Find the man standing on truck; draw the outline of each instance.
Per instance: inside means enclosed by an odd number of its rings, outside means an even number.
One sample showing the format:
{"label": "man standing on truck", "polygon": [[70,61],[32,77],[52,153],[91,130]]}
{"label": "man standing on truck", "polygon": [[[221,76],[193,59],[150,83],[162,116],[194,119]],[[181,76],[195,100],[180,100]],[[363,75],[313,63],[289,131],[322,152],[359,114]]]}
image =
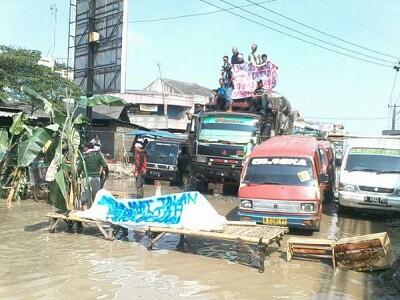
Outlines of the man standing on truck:
{"label": "man standing on truck", "polygon": [[252,44],[251,47],[251,52],[248,56],[248,60],[251,65],[256,66],[260,64],[261,64],[261,58],[259,53],[257,53],[257,46],[256,44]]}
{"label": "man standing on truck", "polygon": [[138,199],[143,198],[144,194],[143,186],[144,184],[144,174],[146,173],[147,167],[147,157],[142,145],[143,144],[137,143],[135,145],[134,167],[134,174],[136,182],[137,193],[136,194]]}

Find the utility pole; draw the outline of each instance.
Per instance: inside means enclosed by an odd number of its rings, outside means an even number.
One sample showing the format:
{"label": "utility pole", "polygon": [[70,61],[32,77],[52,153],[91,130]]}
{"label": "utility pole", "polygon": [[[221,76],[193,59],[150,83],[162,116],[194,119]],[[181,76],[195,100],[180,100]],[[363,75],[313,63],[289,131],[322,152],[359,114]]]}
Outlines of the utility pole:
{"label": "utility pole", "polygon": [[160,79],[161,81],[162,93],[164,109],[164,115],[166,118],[167,124],[167,128],[168,126],[168,108],[165,96],[164,87],[164,83],[162,75],[161,70],[160,62],[158,62],[157,67],[158,65]]}
{"label": "utility pole", "polygon": [[54,15],[54,19],[53,36],[53,43],[52,60],[52,71],[54,71],[55,63],[55,57],[56,39],[56,34],[57,16],[57,7],[55,3],[54,3],[50,5],[51,14]]}
{"label": "utility pole", "polygon": [[[396,111],[397,107],[400,107],[395,103],[397,102],[396,100],[394,105],[388,105],[389,110],[391,108],[393,109],[392,114],[392,118],[391,129],[394,130],[396,129],[396,117],[397,113]],[[400,70],[400,60],[394,67],[393,65],[393,69],[398,73]],[[392,103],[392,95],[395,84],[395,80],[393,86],[391,95],[390,99],[390,103]],[[397,78],[397,73],[396,75]],[[396,81],[396,78],[395,79]]]}
{"label": "utility pole", "polygon": [[[88,55],[87,70],[86,95],[89,99],[89,97],[93,96],[93,92],[94,70],[93,71],[94,64],[94,53],[95,41],[90,39],[95,31],[95,23],[96,5],[95,0],[89,0],[89,8],[88,29]],[[89,124],[86,138],[89,139],[90,137],[92,118],[92,107],[86,106],[86,116],[89,120]]]}
{"label": "utility pole", "polygon": [[395,130],[396,126],[396,106],[397,108],[396,104],[391,107],[393,107],[392,118],[392,130]]}

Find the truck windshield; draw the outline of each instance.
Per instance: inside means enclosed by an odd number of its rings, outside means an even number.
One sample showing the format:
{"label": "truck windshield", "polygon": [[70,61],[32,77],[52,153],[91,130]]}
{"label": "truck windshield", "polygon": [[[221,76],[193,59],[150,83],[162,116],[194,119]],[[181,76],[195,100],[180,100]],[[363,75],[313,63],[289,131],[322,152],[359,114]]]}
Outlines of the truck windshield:
{"label": "truck windshield", "polygon": [[272,184],[283,185],[306,186],[311,186],[313,183],[313,172],[311,160],[307,158],[279,157],[263,157],[261,158],[255,158],[251,159],[248,165],[245,177],[244,178],[244,182],[250,184]]}
{"label": "truck windshield", "polygon": [[253,136],[255,136],[258,121],[256,117],[246,116],[214,116],[206,116],[201,119],[200,123],[200,127],[199,140],[211,142],[218,142],[241,143],[248,143]]}
{"label": "truck windshield", "polygon": [[365,171],[381,173],[400,173],[400,149],[367,148],[355,147],[350,150],[348,156],[346,165],[345,170],[350,171]]}
{"label": "truck windshield", "polygon": [[147,146],[146,148],[147,158],[148,162],[154,163],[167,164],[172,165],[176,163],[176,161],[178,154],[178,145],[173,143],[150,142]]}

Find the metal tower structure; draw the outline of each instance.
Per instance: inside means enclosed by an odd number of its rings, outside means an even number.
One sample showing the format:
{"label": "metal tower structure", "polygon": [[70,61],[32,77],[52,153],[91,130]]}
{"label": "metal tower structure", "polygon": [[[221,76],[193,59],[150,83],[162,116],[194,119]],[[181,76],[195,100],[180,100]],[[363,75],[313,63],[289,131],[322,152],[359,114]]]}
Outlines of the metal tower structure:
{"label": "metal tower structure", "polygon": [[72,71],[74,75],[74,81],[85,90],[88,96],[95,94],[99,94],[125,91],[125,77],[127,30],[127,0],[70,0],[69,13],[68,59],[68,71]]}

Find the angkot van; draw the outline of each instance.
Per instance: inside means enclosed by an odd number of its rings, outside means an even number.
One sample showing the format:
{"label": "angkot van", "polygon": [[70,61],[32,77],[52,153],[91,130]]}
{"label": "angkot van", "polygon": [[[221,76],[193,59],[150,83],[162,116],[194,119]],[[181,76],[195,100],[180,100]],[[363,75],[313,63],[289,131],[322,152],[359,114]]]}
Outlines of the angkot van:
{"label": "angkot van", "polygon": [[240,201],[239,208],[240,219],[244,221],[254,221],[261,224],[287,226],[315,230],[319,230],[322,214],[323,186],[329,179],[327,174],[321,174],[321,162],[318,141],[312,137],[286,136],[274,137],[255,147],[248,158],[242,172],[239,194]]}

